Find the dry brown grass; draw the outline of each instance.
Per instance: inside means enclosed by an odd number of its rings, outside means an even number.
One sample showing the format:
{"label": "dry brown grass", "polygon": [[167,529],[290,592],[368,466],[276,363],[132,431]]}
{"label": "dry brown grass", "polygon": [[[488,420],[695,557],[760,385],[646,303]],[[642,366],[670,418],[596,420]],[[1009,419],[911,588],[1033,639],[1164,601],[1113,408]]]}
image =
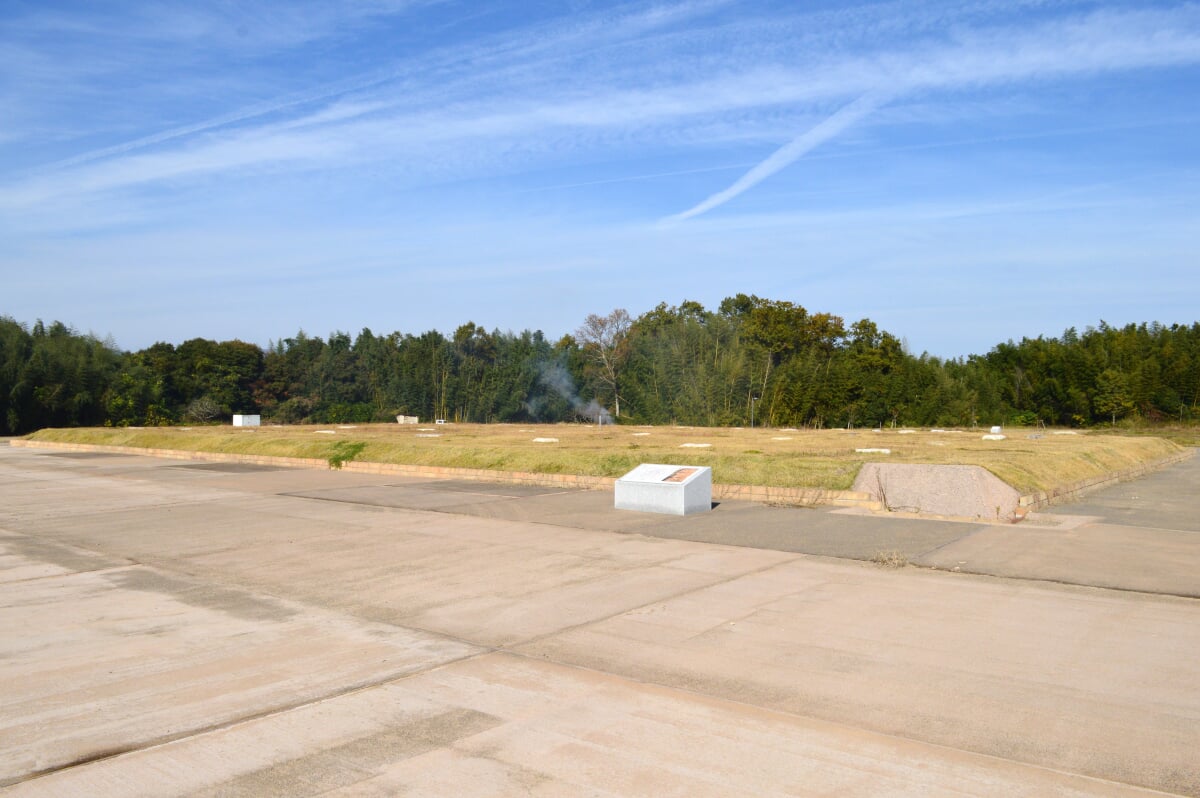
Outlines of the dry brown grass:
{"label": "dry brown grass", "polygon": [[884,551],[880,550],[871,559],[872,562],[884,568],[902,568],[908,565],[908,558],[900,552],[895,550],[890,550]]}
{"label": "dry brown grass", "polygon": [[[41,430],[29,437],[36,440],[328,459],[339,441],[366,443],[355,459],[362,461],[617,477],[642,462],[711,465],[715,483],[839,489],[850,488],[862,464],[869,461],[981,465],[1023,493],[1049,489],[1167,457],[1182,451],[1175,443],[1151,437],[1096,434],[1060,434],[1013,430],[1004,441],[983,441],[979,430],[901,433],[897,430],[802,430],[623,426],[478,424],[421,425],[376,424],[351,427],[302,425],[237,429],[231,427],[107,428]],[[890,448],[891,455],[855,453],[858,448]],[[709,443],[708,448],[683,448],[684,443]],[[538,437],[558,438],[558,443],[536,443]]]}

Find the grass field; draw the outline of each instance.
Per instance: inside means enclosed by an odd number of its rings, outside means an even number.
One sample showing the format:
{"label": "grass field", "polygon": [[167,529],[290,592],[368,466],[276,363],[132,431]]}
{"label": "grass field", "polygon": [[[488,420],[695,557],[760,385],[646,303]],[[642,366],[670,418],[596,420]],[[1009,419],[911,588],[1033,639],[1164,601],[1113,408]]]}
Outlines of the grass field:
{"label": "grass field", "polygon": [[1153,423],[1130,421],[1119,424],[1110,430],[1113,434],[1128,435],[1137,435],[1164,438],[1185,447],[1200,447],[1200,423],[1193,422],[1181,423]]}
{"label": "grass field", "polygon": [[[863,463],[870,461],[981,465],[1022,493],[1049,489],[1180,453],[1178,444],[1153,437],[1007,429],[1005,441],[983,441],[983,430],[881,430],[794,430],[768,429],[560,425],[460,424],[417,426],[377,424],[352,426],[269,426],[257,428],[205,427],[46,429],[29,436],[32,440],[328,459],[348,450],[360,461],[619,477],[638,464],[648,462],[711,466],[716,483],[835,489],[849,489]],[[856,452],[870,448],[890,450],[890,454]]]}

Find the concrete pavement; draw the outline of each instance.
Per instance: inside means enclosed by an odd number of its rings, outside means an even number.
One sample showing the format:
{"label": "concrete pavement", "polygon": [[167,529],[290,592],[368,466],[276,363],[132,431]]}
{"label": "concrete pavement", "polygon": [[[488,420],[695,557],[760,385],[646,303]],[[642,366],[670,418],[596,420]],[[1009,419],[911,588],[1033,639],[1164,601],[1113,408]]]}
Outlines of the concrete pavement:
{"label": "concrete pavement", "polygon": [[[859,516],[726,502],[709,514],[679,519],[614,512],[610,494],[409,481],[388,477],[0,448],[0,782],[11,795],[511,795],[1136,795],[1155,790],[1200,796],[1200,602],[1164,593],[1189,592],[1181,573],[1198,569],[1185,522],[1171,522],[1184,568],[1140,574],[1149,592],[1054,584],[1030,562],[1014,562],[1002,534],[1036,529]],[[1099,570],[1122,571],[1107,555],[1155,547],[1163,538],[1128,538],[1138,513],[1114,520],[1069,507],[1059,532],[1106,527],[1083,537],[1096,561],[1058,581],[1083,581]],[[848,559],[896,549],[916,560],[968,545],[1032,579],[880,567]],[[1026,552],[1048,541],[1070,554],[1069,539],[1023,539]],[[1172,505],[1181,517],[1195,517],[1195,499]],[[1187,462],[1170,472],[1187,483]]]}
{"label": "concrete pavement", "polygon": [[959,571],[1200,598],[1200,460],[1196,456],[1166,469],[1092,494],[1081,501],[1030,515],[1026,521],[1016,527],[981,527],[956,540],[914,558],[916,564]]}

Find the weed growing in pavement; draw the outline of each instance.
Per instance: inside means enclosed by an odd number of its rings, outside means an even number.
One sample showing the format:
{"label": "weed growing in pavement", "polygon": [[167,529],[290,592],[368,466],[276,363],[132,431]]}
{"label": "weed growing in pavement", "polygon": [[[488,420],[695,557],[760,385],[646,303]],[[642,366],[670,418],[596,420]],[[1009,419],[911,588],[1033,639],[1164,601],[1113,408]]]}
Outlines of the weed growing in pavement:
{"label": "weed growing in pavement", "polygon": [[909,564],[908,558],[900,552],[895,550],[889,551],[878,551],[871,559],[872,562],[882,567],[889,568],[902,568]]}

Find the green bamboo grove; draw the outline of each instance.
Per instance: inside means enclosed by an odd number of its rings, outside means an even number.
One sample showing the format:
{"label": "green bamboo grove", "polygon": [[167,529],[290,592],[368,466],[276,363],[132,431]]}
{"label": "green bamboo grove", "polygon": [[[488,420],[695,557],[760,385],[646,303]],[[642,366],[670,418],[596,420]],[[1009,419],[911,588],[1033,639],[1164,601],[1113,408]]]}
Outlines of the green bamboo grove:
{"label": "green bamboo grove", "polygon": [[324,339],[300,332],[263,348],[246,342],[196,339],[129,352],[58,322],[25,324],[0,315],[0,435],[24,434],[43,427],[152,425],[224,420],[234,413],[260,413],[265,421],[330,423],[390,421],[400,414],[462,422],[547,422],[590,420],[602,412],[628,423],[818,427],[917,425],[948,426],[1039,423],[1084,427],[1137,417],[1151,422],[1200,420],[1200,325],[1146,323],[1067,330],[1059,338],[1028,338],[999,344],[985,354],[948,360],[908,352],[900,339],[865,318],[847,326],[840,316],[809,312],[798,304],[738,294],[710,310],[695,302],[664,304],[633,319],[623,310],[588,317],[575,333],[550,342],[540,331],[490,332],[468,321],[448,337],[436,331],[386,334],[334,332]]}

